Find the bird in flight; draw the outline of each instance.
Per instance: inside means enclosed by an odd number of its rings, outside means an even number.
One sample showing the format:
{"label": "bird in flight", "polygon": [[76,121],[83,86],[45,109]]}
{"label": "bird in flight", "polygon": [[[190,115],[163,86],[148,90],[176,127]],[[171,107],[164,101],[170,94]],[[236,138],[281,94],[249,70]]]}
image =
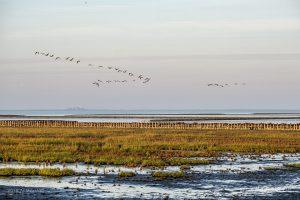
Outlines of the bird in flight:
{"label": "bird in flight", "polygon": [[55,60],[61,59],[60,58],[60,57],[56,57]]}
{"label": "bird in flight", "polygon": [[78,64],[80,61],[81,60],[77,60],[76,63]]}
{"label": "bird in flight", "polygon": [[143,82],[144,83],[146,83],[150,81],[152,79],[150,78],[145,78]]}
{"label": "bird in flight", "polygon": [[93,82],[92,84],[98,86],[96,87],[100,87],[100,84],[97,82]]}

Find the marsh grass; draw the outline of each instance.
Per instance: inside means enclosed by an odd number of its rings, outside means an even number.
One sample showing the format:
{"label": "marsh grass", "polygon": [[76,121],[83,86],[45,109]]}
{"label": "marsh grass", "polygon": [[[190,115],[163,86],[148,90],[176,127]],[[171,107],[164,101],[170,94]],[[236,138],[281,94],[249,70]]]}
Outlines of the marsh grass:
{"label": "marsh grass", "polygon": [[133,177],[137,175],[133,172],[123,171],[118,174],[119,178],[122,178]]}
{"label": "marsh grass", "polygon": [[181,165],[180,168],[181,171],[185,171],[190,170],[191,167],[188,165]]}
{"label": "marsh grass", "polygon": [[270,171],[283,170],[283,168],[281,167],[276,167],[278,166],[272,167],[274,166],[267,166],[269,167],[264,167],[265,170]]}
{"label": "marsh grass", "polygon": [[152,173],[152,177],[156,178],[157,179],[164,180],[162,179],[173,178],[183,178],[185,175],[183,171],[168,172],[162,171],[157,171]]}
{"label": "marsh grass", "polygon": [[288,164],[285,166],[296,169],[300,169],[300,163],[290,163],[292,164]]}
{"label": "marsh grass", "polygon": [[39,175],[42,176],[55,177],[70,176],[75,175],[75,172],[73,170],[69,169],[65,169],[59,170],[61,169],[45,168],[44,168],[39,170]]}
{"label": "marsh grass", "polygon": [[63,170],[56,168],[57,169],[51,168],[36,169],[34,168],[1,168],[0,171],[0,176],[41,176],[54,177],[71,176],[75,174],[76,173],[72,170],[70,169],[61,169]]}
{"label": "marsh grass", "polygon": [[190,159],[194,157],[215,157],[225,152],[254,154],[275,153],[293,153],[300,152],[300,132],[296,131],[285,131],[231,130],[183,130],[161,129],[113,129],[105,128],[101,129],[93,128],[0,128],[0,161],[4,162],[15,161],[25,162],[69,163],[82,162],[99,165],[122,165],[132,167],[136,166],[151,167],[151,166],[160,167],[171,165],[191,165],[208,164],[212,161],[206,160]]}
{"label": "marsh grass", "polygon": [[189,165],[207,165],[213,163],[213,161],[207,160],[194,159],[180,158],[172,158],[167,161],[169,163],[167,164],[172,166]]}

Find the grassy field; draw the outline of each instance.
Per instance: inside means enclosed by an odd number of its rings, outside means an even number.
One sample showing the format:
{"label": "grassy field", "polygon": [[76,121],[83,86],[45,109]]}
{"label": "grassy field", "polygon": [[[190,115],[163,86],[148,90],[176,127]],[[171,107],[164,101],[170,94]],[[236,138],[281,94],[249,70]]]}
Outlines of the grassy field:
{"label": "grassy field", "polygon": [[0,128],[0,160],[4,162],[9,161],[38,162],[83,162],[97,164],[110,164],[132,166],[151,166],[184,165],[209,164],[209,160],[192,160],[187,158],[203,156],[206,157],[214,157],[219,155],[224,152],[261,154],[262,153],[293,153],[300,152],[300,132],[292,131],[258,131],[250,130],[246,131],[236,130],[181,130],[159,129],[106,129],[84,128]]}

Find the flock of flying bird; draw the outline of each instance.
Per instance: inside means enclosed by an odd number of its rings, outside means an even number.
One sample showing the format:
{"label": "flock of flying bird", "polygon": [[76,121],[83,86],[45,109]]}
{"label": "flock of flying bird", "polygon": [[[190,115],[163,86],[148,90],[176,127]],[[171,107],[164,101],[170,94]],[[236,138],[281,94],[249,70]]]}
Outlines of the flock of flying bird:
{"label": "flock of flying bird", "polygon": [[[98,87],[100,87],[101,84],[105,84],[118,83],[125,84],[123,83],[128,83],[128,81],[126,80],[98,80],[92,83],[92,84]],[[133,81],[135,81],[134,79]]]}
{"label": "flock of flying bird", "polygon": [[[61,60],[62,58],[58,56],[55,56],[54,54],[39,52],[40,51],[35,51],[35,53],[33,54],[38,55],[48,56],[52,58],[55,58],[55,60]],[[80,63],[80,60],[74,60],[74,58],[68,57],[66,57],[65,60],[68,61],[73,62],[71,61],[76,61],[77,64]]]}
{"label": "flock of flying bird", "polygon": [[[132,82],[137,82],[137,80],[141,81],[143,84],[147,83],[152,79],[149,77],[147,77],[143,75],[135,75],[134,73],[127,71],[129,70],[119,68],[119,67],[106,66],[100,65],[88,64],[89,67],[97,67],[97,69],[105,69],[119,73],[125,75],[129,75],[127,76],[131,79],[129,80],[124,79],[122,80],[99,80],[92,82],[92,85],[99,87],[102,85],[115,83],[116,84],[126,84]],[[35,51],[34,54],[36,55],[40,55],[52,58],[56,60],[56,61],[60,60],[64,60],[68,62],[72,62],[78,64],[82,61],[73,57],[65,57],[65,58],[58,56],[53,55],[55,54],[41,52],[39,51]],[[218,83],[208,83],[207,86],[210,87],[221,87],[221,88],[233,86],[239,86],[241,85],[245,87],[246,83],[222,83],[224,84]]]}
{"label": "flock of flying bird", "polygon": [[209,87],[223,87],[221,88],[225,87],[236,86],[240,86],[240,85],[244,86],[247,84],[245,83],[227,83],[223,84],[217,83],[210,83],[206,85]]}
{"label": "flock of flying bird", "polygon": [[[142,75],[137,75],[132,72],[127,71],[129,70],[118,68],[120,67],[104,66],[102,65],[88,64],[89,67],[97,67],[97,69],[105,69],[119,73],[125,75],[129,75],[127,76],[131,79],[129,80],[108,80],[102,81],[104,80],[99,80],[92,82],[92,85],[99,87],[103,84],[109,84],[113,83],[124,84],[131,82],[137,82],[137,80],[141,81],[144,84],[148,83],[151,79],[152,78]],[[72,62],[78,64],[82,61],[73,57],[65,57],[65,58],[58,56],[53,55],[55,54],[41,52],[39,51],[35,51],[34,54],[36,55],[40,55],[52,58],[57,61],[62,60],[69,61],[67,62]]]}

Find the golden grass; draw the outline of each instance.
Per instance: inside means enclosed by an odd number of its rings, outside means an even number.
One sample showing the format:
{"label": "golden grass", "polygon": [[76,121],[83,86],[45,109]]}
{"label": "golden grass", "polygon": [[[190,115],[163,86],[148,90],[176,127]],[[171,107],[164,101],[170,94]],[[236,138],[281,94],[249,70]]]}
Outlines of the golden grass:
{"label": "golden grass", "polygon": [[181,165],[180,168],[181,171],[185,171],[190,170],[191,167],[188,165]]}
{"label": "golden grass", "polygon": [[295,131],[291,131],[223,130],[182,130],[160,129],[107,129],[85,128],[0,128],[0,160],[5,162],[10,161],[33,162],[83,162],[97,164],[108,164],[132,166],[146,166],[186,165],[209,164],[209,161],[203,160],[187,159],[187,158],[203,156],[206,157],[214,157],[223,152],[244,153],[251,153],[255,154],[268,153],[293,153],[300,152],[300,132]]}
{"label": "golden grass", "polygon": [[185,176],[183,175],[185,175],[183,171],[167,172],[161,171],[157,171],[152,173],[152,177],[159,179],[174,178],[181,178]]}
{"label": "golden grass", "polygon": [[133,177],[137,175],[133,172],[121,171],[123,172],[121,172],[118,174],[119,178]]}
{"label": "golden grass", "polygon": [[291,168],[300,169],[300,163],[290,163],[292,164],[287,164],[286,166]]}
{"label": "golden grass", "polygon": [[61,170],[57,168],[45,168],[41,169],[29,168],[1,168],[0,171],[0,176],[41,176],[54,177],[71,176],[75,174],[75,173],[73,170],[69,169],[63,169]]}
{"label": "golden grass", "polygon": [[278,170],[283,170],[283,168],[282,167],[274,166],[267,166],[269,167],[264,167],[265,170],[271,171],[275,170],[273,171]]}

